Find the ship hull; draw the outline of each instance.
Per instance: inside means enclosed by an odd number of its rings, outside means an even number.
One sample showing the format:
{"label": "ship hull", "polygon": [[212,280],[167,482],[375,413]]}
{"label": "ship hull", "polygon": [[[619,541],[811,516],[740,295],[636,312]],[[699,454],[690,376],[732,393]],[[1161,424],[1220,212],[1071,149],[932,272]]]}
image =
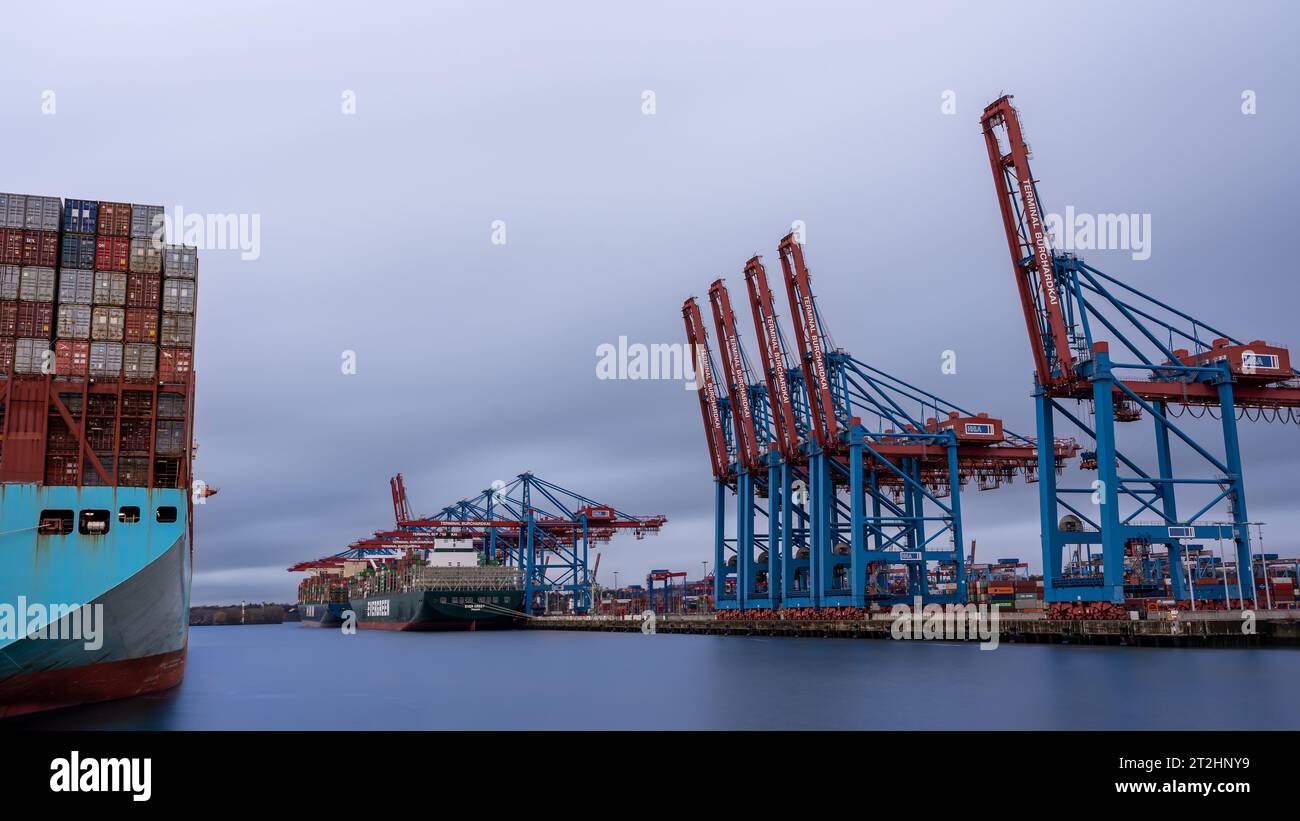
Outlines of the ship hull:
{"label": "ship hull", "polygon": [[430,591],[396,592],[352,599],[349,604],[355,613],[358,628],[398,631],[509,629],[515,626],[522,617],[524,593],[519,590],[474,591],[468,590],[438,590]]}
{"label": "ship hull", "polygon": [[[191,563],[187,494],[183,490],[109,487],[45,487],[33,484],[0,485],[0,641],[0,718],[85,703],[128,697],[170,688],[181,682],[186,664]],[[38,535],[34,527],[45,511],[107,510],[113,513],[107,534],[86,535],[74,530],[66,535]],[[123,523],[115,514],[124,505],[140,508],[139,522]],[[175,521],[158,522],[157,508],[175,510]]]}
{"label": "ship hull", "polygon": [[344,622],[343,613],[349,608],[349,604],[345,602],[333,602],[331,603],[299,603],[298,608],[302,625],[312,627],[339,627]]}

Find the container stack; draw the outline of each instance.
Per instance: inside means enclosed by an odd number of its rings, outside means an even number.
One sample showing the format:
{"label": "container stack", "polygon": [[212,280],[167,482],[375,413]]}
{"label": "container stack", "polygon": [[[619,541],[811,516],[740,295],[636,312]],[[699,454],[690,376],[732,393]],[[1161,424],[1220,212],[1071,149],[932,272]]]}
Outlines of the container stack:
{"label": "container stack", "polygon": [[193,364],[197,253],[194,247],[164,244],[163,207],[78,199],[0,194],[0,380],[10,375],[53,378],[60,402],[78,427],[84,426],[86,449],[53,402],[46,422],[44,483],[48,485],[100,484],[96,461],[119,486],[146,486],[175,487],[185,480],[188,443],[188,384]]}
{"label": "container stack", "polygon": [[0,370],[40,374],[48,347],[53,308],[53,290],[57,275],[61,202],[57,197],[0,193]]}

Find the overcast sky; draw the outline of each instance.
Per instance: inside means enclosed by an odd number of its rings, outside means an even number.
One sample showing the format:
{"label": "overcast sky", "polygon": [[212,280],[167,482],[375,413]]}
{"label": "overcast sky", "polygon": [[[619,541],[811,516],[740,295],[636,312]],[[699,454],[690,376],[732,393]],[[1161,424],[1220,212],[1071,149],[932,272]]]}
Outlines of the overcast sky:
{"label": "overcast sky", "polygon": [[[232,3],[22,3],[6,9],[0,44],[6,68],[0,92],[1,190],[162,204],[191,212],[259,215],[260,257],[210,249],[200,256],[196,474],[222,491],[196,512],[194,602],[293,598],[290,562],[327,554],[392,520],[386,478],[404,471],[415,509],[429,512],[525,470],[633,512],[668,515],[662,535],[602,547],[601,581],[638,581],[651,566],[698,570],[711,556],[711,480],[696,399],[677,381],[598,381],[595,350],[603,342],[682,342],[681,301],[724,275],[744,307],[742,263],[757,251],[776,269],[775,245],[794,220],[804,220],[815,289],[834,340],[860,358],[1032,434],[1031,364],[977,119],[985,103],[1013,92],[1025,122],[1045,210],[1151,214],[1151,258],[1135,262],[1127,250],[1088,251],[1087,260],[1240,336],[1300,344],[1294,331],[1297,92],[1296,12],[1279,3],[889,4],[870,9],[847,3]],[[1252,519],[1267,521],[1268,548],[1297,553],[1294,473],[1300,439],[1296,426],[1256,425],[1244,431]],[[981,558],[1015,555],[1040,563],[1034,489],[1021,485],[964,496],[967,535],[979,539]],[[942,351],[957,352],[957,373],[940,373]],[[342,374],[343,352],[355,351],[357,373]],[[506,244],[492,243],[495,220],[505,221]],[[1243,114],[1243,91],[1254,91],[1256,114]]]}

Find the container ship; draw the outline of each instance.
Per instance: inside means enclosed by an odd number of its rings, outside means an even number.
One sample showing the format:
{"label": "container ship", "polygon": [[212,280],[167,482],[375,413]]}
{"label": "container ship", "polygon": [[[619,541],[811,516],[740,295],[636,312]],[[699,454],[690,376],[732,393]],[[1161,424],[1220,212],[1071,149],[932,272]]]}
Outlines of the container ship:
{"label": "container ship", "polygon": [[525,585],[521,569],[490,563],[470,540],[438,539],[428,547],[404,549],[397,558],[347,558],[342,555],[296,565],[289,570],[314,572],[299,587],[299,608],[305,626],[340,626],[351,612],[357,628],[402,631],[461,630],[509,628],[524,618]]}
{"label": "container ship", "polygon": [[161,206],[0,193],[0,483],[0,717],[158,691],[180,683],[186,662],[194,497],[207,495],[192,486],[196,248],[165,244]]}

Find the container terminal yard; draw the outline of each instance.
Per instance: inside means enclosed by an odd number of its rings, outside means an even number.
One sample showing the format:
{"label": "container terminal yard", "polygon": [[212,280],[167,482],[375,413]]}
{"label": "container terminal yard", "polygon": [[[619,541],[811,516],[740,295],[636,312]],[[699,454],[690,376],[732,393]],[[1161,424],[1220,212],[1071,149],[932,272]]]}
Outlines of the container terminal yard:
{"label": "container terminal yard", "polygon": [[[1003,408],[965,409],[834,345],[814,294],[804,246],[792,232],[776,248],[794,344],[790,346],[762,258],[755,254],[741,266],[760,358],[750,359],[725,279],[712,281],[707,294],[722,369],[718,369],[700,303],[692,296],[682,306],[686,342],[694,353],[698,404],[712,473],[715,532],[710,574],[692,581],[684,570],[653,569],[642,584],[601,587],[589,547],[627,529],[640,538],[665,524],[665,516],[631,516],[527,474],[421,519],[410,515],[401,475],[390,481],[396,529],[377,532],[337,554],[289,568],[312,573],[299,588],[304,609],[335,625],[349,606],[365,626],[373,575],[391,579],[381,590],[411,592],[410,568],[451,563],[510,568],[516,599],[493,601],[447,585],[419,589],[464,610],[457,624],[631,631],[653,613],[656,631],[784,635],[885,635],[895,605],[997,608],[1014,635],[1038,642],[1296,644],[1299,562],[1265,551],[1263,524],[1249,519],[1238,422],[1296,422],[1300,391],[1287,348],[1259,340],[1243,341],[1051,246],[1018,112],[1007,95],[984,108],[980,121],[1034,369],[1035,435],[1017,434],[1002,423]],[[976,564],[976,542],[962,533],[963,490],[993,491],[1018,478],[1038,488],[1043,575],[1032,577],[1019,557]],[[1120,449],[1116,427],[1145,425],[1138,447]],[[1097,479],[1079,487],[1062,481],[1069,463]],[[1183,422],[1208,416],[1219,422],[1212,437]],[[1241,630],[1242,611],[1265,615],[1259,630]]]}
{"label": "container terminal yard", "polygon": [[[697,396],[713,479],[715,531],[710,575],[690,582],[686,571],[653,570],[641,585],[602,589],[588,570],[589,544],[629,528],[639,537],[662,527],[665,517],[631,517],[523,473],[507,488],[486,491],[423,520],[410,517],[400,474],[391,483],[396,525],[333,556],[289,568],[316,573],[302,583],[303,605],[353,603],[368,575],[431,563],[453,543],[484,564],[518,568],[520,624],[536,627],[627,629],[653,611],[657,629],[703,632],[779,631],[782,635],[871,634],[867,626],[899,604],[997,607],[1015,621],[1017,634],[1042,640],[1133,641],[1296,642],[1297,561],[1265,551],[1263,525],[1249,518],[1238,422],[1296,422],[1300,391],[1286,348],[1259,340],[1243,341],[1051,246],[1018,112],[1005,95],[986,106],[980,120],[1034,369],[1035,434],[1008,430],[996,408],[967,410],[834,345],[814,295],[806,251],[793,232],[776,244],[794,346],[789,345],[763,260],[756,254],[741,266],[760,358],[750,359],[725,279],[713,280],[707,293],[722,369],[716,367],[708,329],[694,296],[682,305],[686,341],[696,356]],[[1038,487],[1043,576],[1033,577],[1017,557],[977,565],[973,538],[963,550],[962,490],[994,491],[1017,478]],[[1147,426],[1138,448],[1120,449],[1116,428]],[[1240,611],[1268,613],[1260,631],[1242,634]],[[1070,462],[1097,480],[1075,487],[1060,481]],[[1213,437],[1182,423],[1208,415],[1220,423]]]}

